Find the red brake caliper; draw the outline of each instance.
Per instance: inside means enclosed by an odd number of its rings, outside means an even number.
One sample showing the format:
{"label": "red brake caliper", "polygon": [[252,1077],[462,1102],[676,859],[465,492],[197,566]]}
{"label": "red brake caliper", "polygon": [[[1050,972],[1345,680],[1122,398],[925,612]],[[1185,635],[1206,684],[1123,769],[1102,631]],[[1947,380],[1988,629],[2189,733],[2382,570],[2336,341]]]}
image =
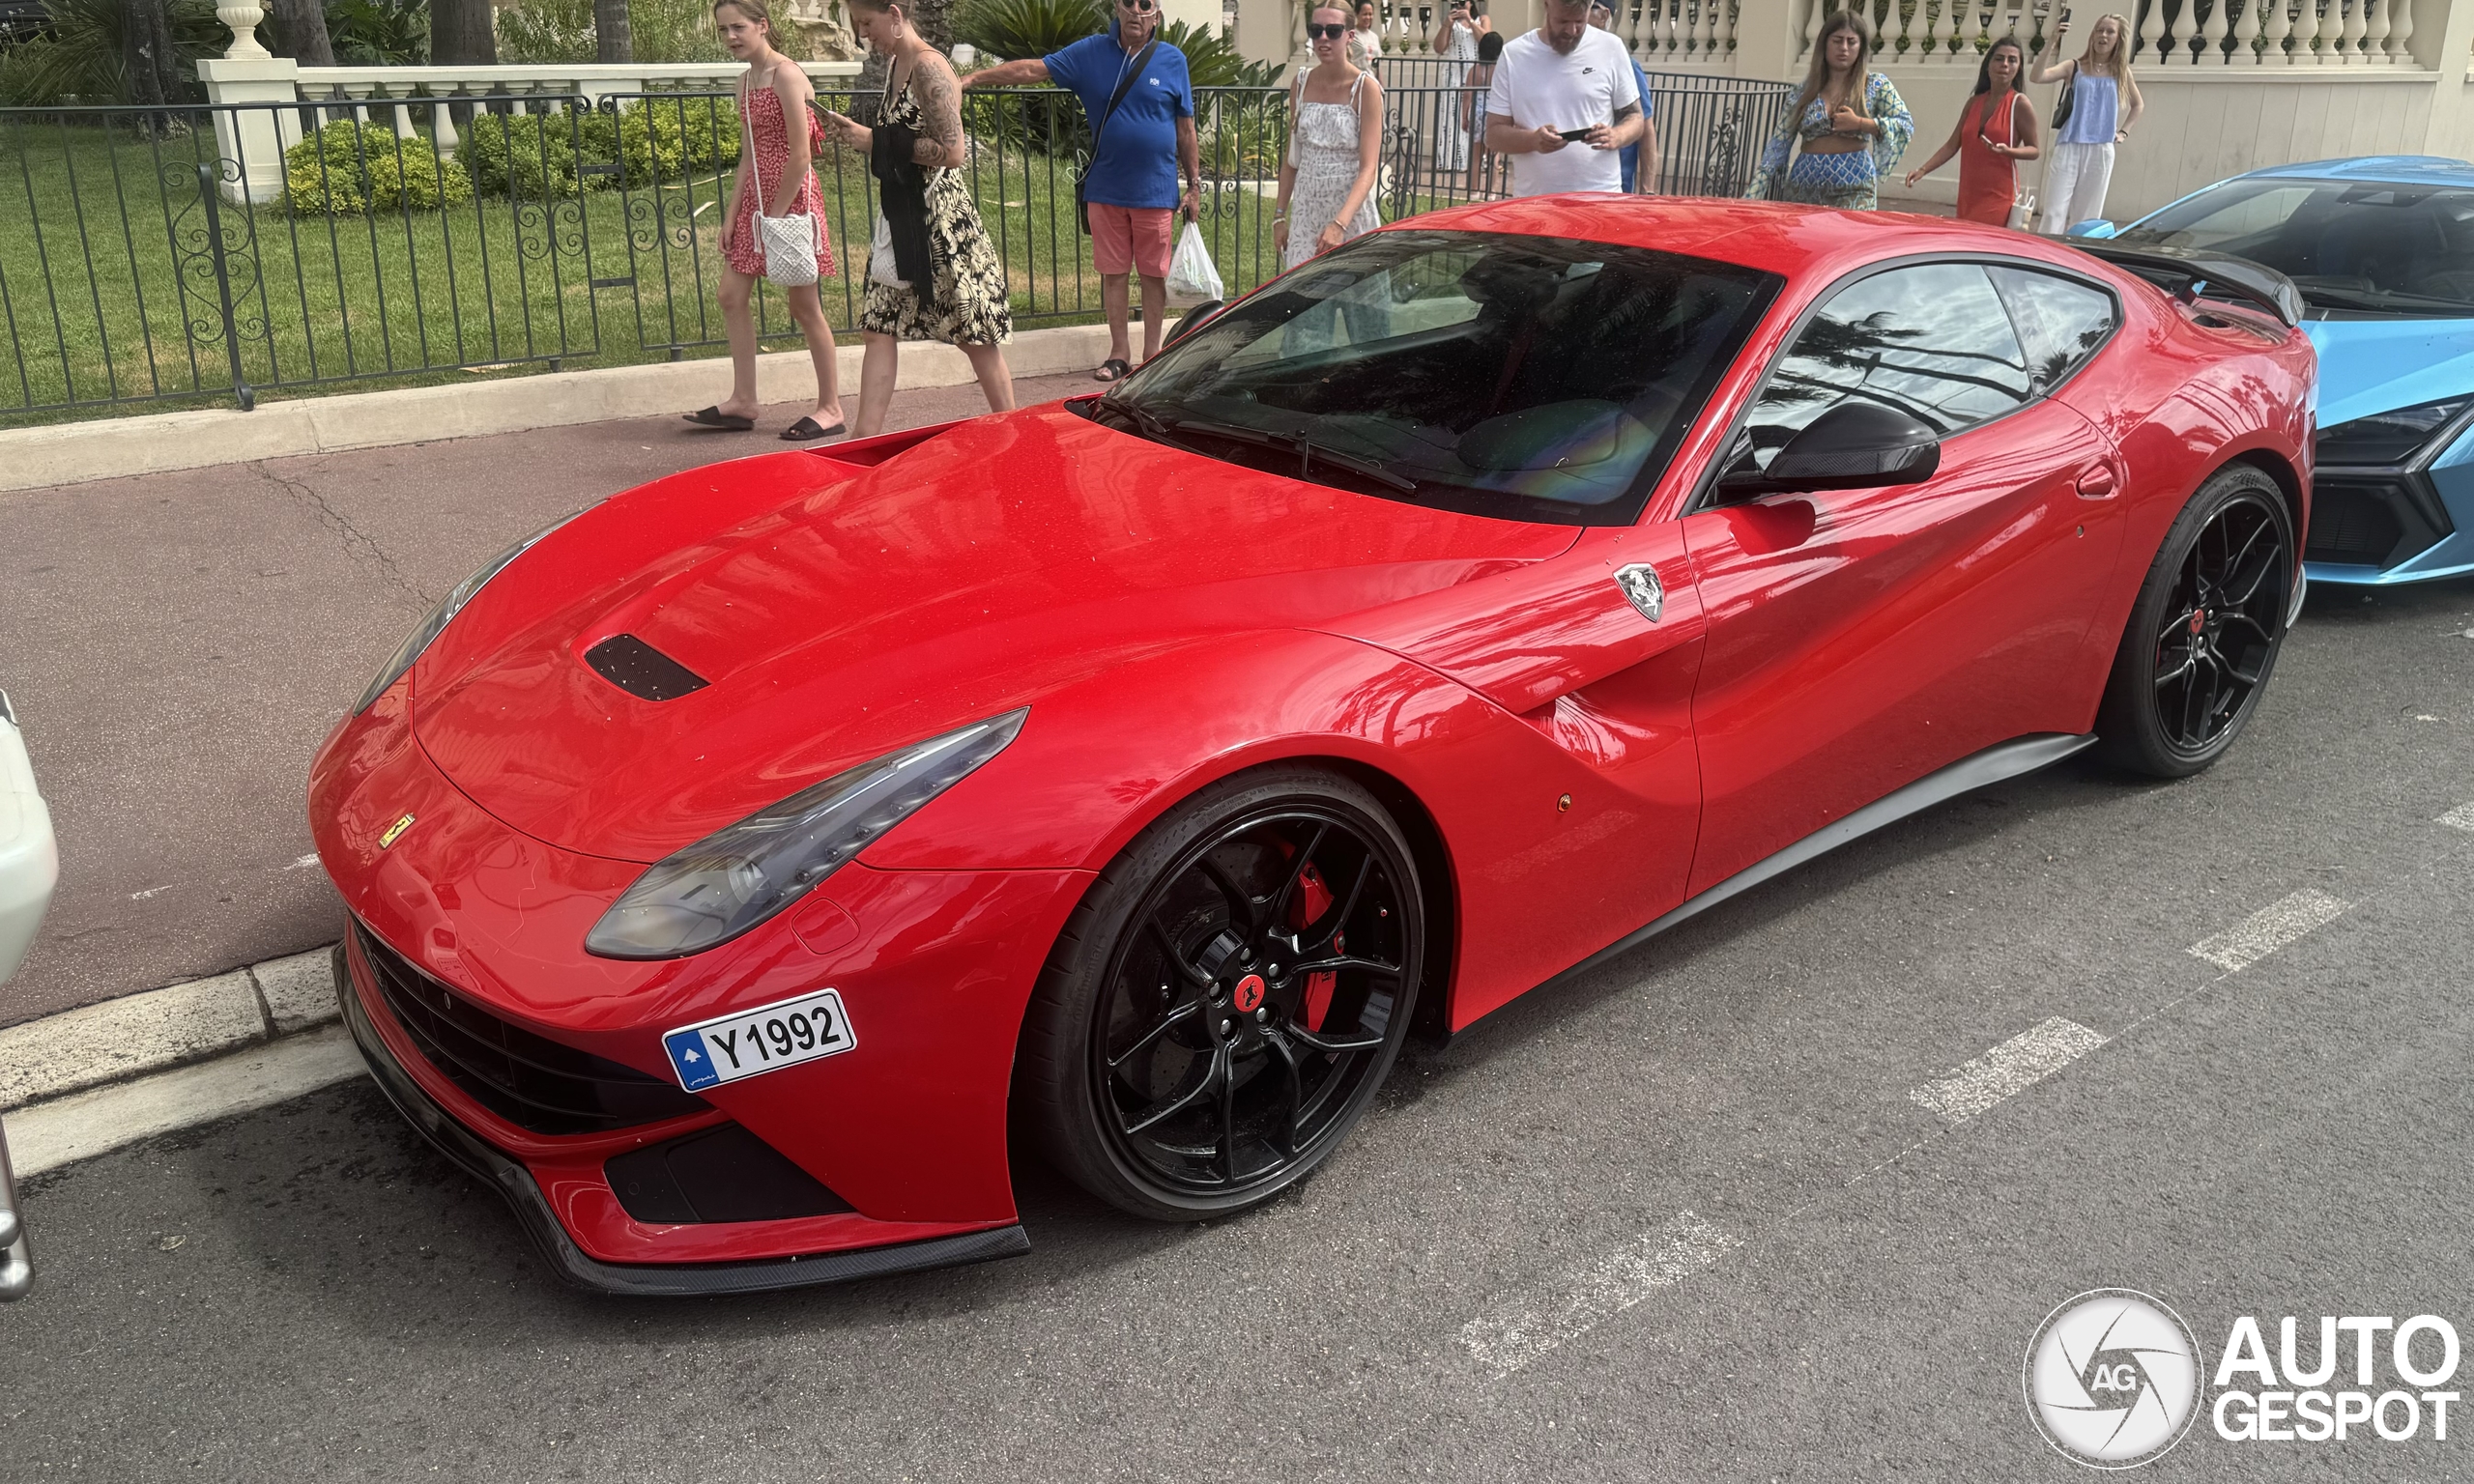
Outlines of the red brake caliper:
{"label": "red brake caliper", "polygon": [[[1317,920],[1333,905],[1335,899],[1315,868],[1309,864],[1300,875],[1300,888],[1291,910],[1291,928],[1301,930]],[[1309,1033],[1318,1033],[1322,1028],[1336,987],[1337,974],[1333,970],[1309,975],[1301,1021]],[[1331,952],[1336,956],[1345,953],[1339,934],[1335,934]]]}

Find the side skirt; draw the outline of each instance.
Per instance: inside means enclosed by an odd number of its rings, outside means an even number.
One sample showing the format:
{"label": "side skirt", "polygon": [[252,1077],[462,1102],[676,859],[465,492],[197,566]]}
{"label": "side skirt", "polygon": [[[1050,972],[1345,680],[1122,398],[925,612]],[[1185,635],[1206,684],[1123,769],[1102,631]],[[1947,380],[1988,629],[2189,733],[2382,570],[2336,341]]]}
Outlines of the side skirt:
{"label": "side skirt", "polygon": [[1708,909],[1869,833],[1974,789],[2038,770],[2090,747],[2099,739],[2094,735],[2056,734],[2020,737],[1970,756],[1872,803],[1704,891],[1643,928],[1593,955],[1554,978],[1579,974],[1624,953]]}

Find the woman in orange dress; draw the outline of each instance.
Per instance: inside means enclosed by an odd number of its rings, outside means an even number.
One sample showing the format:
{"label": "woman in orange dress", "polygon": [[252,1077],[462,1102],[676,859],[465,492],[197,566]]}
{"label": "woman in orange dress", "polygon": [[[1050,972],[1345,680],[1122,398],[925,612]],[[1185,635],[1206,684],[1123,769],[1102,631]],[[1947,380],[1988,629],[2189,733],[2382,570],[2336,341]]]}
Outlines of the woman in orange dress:
{"label": "woman in orange dress", "polygon": [[1956,216],[1961,219],[2005,227],[2018,197],[2017,161],[2039,158],[2038,126],[2033,107],[2020,90],[2025,51],[2013,36],[1996,41],[1983,57],[1975,89],[1949,139],[1931,157],[1904,178],[1911,187],[1956,154],[1961,163]]}

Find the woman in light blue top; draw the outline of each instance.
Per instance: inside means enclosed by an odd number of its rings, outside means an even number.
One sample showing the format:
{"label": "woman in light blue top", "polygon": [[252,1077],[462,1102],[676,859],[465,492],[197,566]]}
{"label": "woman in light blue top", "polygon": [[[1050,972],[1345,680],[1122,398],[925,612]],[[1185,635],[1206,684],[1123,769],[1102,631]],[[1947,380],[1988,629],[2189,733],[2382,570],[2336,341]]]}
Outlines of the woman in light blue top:
{"label": "woman in light blue top", "polygon": [[2068,29],[2067,21],[2057,21],[2048,39],[2045,63],[2034,71],[2033,80],[2040,84],[2065,80],[2064,104],[2057,104],[2054,124],[2056,143],[2043,182],[2044,208],[2039,229],[2048,234],[2063,234],[2072,224],[2101,216],[2117,143],[2125,141],[2144,107],[2125,54],[2127,24],[2120,15],[2107,14],[2094,21],[2086,49],[2078,59],[2053,60]]}

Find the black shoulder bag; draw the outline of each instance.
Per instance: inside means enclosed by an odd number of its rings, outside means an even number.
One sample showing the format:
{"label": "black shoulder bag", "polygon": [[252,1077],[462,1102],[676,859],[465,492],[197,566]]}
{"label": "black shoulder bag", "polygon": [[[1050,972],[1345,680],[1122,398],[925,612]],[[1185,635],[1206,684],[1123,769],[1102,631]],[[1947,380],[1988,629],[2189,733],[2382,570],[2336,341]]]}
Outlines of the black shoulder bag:
{"label": "black shoulder bag", "polygon": [[[1093,125],[1092,165],[1097,164],[1101,131],[1134,83],[1142,73],[1159,43],[1156,37],[1145,45],[1123,74],[1108,102],[1108,108]],[[1090,232],[1086,194],[1086,171],[1077,177],[1075,190],[1078,217],[1081,232],[1087,236]]]}
{"label": "black shoulder bag", "polygon": [[2059,133],[2070,118],[2075,104],[2075,86],[2078,74],[2078,67],[2074,64],[2069,74],[2065,77],[2050,126],[2054,137],[2058,140]]}

